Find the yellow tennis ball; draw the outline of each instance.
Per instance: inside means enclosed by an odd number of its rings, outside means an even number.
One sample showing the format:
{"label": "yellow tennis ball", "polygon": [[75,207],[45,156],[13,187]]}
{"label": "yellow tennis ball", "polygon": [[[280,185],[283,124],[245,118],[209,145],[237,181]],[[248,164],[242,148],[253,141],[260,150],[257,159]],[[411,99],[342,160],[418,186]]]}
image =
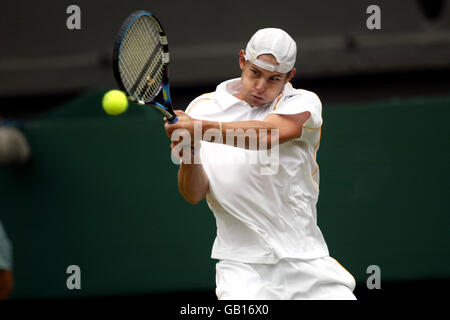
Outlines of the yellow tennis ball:
{"label": "yellow tennis ball", "polygon": [[110,115],[118,115],[126,111],[128,107],[128,100],[126,96],[122,91],[118,90],[109,90],[104,96],[102,100],[102,105],[105,112]]}

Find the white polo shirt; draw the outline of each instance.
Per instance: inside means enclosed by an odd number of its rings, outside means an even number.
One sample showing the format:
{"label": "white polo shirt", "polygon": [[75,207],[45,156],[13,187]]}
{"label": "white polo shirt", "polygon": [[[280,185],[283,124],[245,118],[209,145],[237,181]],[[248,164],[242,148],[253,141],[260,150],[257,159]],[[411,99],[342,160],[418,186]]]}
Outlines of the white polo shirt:
{"label": "white polo shirt", "polygon": [[310,91],[294,89],[290,83],[286,84],[282,92],[269,107],[253,107],[233,95],[241,89],[241,78],[220,83],[215,92],[203,95],[192,101],[185,111],[192,117],[198,119],[227,122],[236,121],[263,120],[271,113],[284,114],[295,114],[309,111],[312,115],[304,124],[301,137],[282,144],[271,150],[247,150],[219,143],[201,142],[200,158],[209,180],[209,191],[206,198],[209,206],[216,218],[217,234],[212,251],[212,259],[226,259],[249,263],[276,263],[279,259],[286,258],[310,259],[328,256],[328,249],[317,223],[316,205],[319,193],[319,169],[316,160],[316,154],[320,141],[322,121],[321,112],[321,102],[317,95]]}

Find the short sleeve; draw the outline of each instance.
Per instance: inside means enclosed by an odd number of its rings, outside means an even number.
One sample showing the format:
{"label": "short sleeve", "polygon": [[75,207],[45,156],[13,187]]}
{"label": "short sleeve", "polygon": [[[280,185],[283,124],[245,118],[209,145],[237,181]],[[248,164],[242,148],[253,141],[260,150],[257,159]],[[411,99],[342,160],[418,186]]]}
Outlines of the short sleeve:
{"label": "short sleeve", "polygon": [[322,125],[322,105],[320,100],[318,96],[314,93],[310,91],[304,90],[294,90],[296,91],[287,94],[281,97],[279,102],[274,105],[273,110],[269,113],[282,114],[296,114],[308,111],[311,113],[311,117],[304,123],[304,127],[316,129]]}
{"label": "short sleeve", "polygon": [[204,115],[205,111],[201,106],[206,102],[214,101],[215,100],[214,93],[208,93],[200,96],[193,100],[188,106],[185,111],[188,115],[195,118],[196,117],[200,117]]}

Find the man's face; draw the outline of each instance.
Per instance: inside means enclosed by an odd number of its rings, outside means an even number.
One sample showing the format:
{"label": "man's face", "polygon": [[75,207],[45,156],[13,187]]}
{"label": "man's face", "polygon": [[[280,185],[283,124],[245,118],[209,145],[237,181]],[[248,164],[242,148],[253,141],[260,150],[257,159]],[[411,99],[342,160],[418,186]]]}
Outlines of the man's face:
{"label": "man's face", "polygon": [[[295,68],[289,73],[270,72],[253,64],[249,61],[245,61],[243,49],[241,50],[239,60],[241,71],[242,89],[238,97],[244,100],[252,106],[259,107],[272,103],[281,92],[284,86],[293,76],[295,72]],[[271,64],[278,65],[276,60],[272,55],[267,54],[258,56],[257,58]]]}

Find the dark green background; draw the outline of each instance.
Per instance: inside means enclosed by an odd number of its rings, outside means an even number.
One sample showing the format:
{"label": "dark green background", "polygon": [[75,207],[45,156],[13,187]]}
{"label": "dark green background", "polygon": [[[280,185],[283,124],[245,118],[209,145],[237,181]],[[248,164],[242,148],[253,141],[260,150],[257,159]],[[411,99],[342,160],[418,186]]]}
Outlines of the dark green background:
{"label": "dark green background", "polygon": [[[210,259],[211,246],[215,236],[215,221],[205,202],[193,206],[186,203],[178,193],[176,180],[177,166],[171,163],[169,141],[165,134],[160,115],[151,109],[133,105],[125,115],[118,117],[106,116],[101,109],[100,102],[104,91],[98,90],[84,95],[36,120],[27,123],[24,130],[32,147],[32,160],[25,168],[0,168],[0,217],[13,244],[15,284],[12,298],[124,295],[214,289],[215,261]],[[361,284],[368,277],[366,270],[369,265],[380,265],[382,281],[450,278],[449,213],[449,136],[450,96],[430,99],[389,100],[380,102],[339,105],[325,105],[323,112],[324,122],[318,160],[320,166],[321,190],[318,207],[318,222],[330,249],[330,254],[345,266]],[[66,286],[66,268],[73,264],[81,267],[81,290],[68,290]]]}

